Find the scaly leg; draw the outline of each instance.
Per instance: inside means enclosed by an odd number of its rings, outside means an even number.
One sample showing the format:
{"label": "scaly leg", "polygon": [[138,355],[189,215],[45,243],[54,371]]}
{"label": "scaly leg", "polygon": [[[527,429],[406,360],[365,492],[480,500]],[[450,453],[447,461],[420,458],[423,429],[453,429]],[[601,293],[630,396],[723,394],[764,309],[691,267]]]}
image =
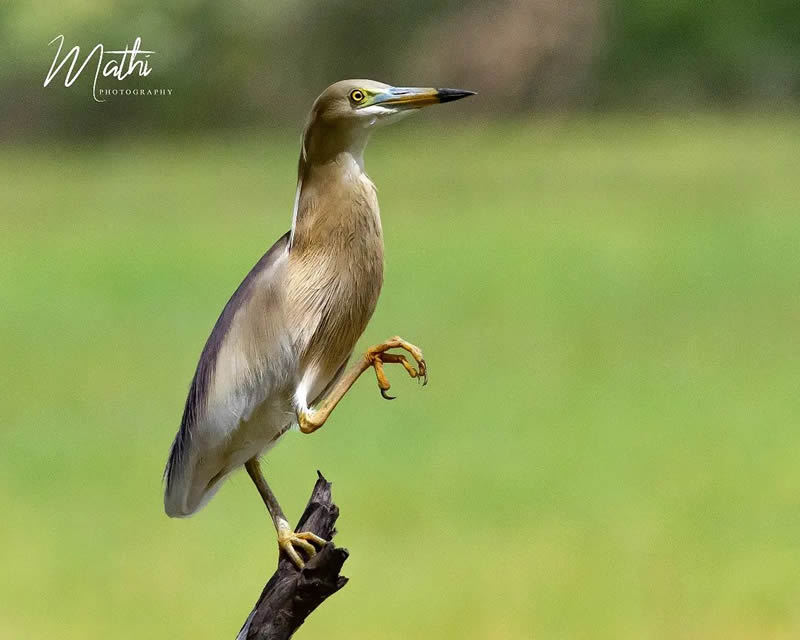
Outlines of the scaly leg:
{"label": "scaly leg", "polygon": [[[417,378],[423,385],[427,383],[427,367],[420,348],[398,337],[393,337],[380,344],[369,348],[363,356],[343,375],[318,404],[317,409],[298,412],[298,423],[302,433],[311,433],[322,426],[338,403],[363,372],[373,366],[381,393],[385,399],[394,399],[385,393],[391,387],[385,375],[383,364],[388,363],[400,363],[412,378]],[[401,348],[408,352],[415,360],[417,368],[410,364],[404,355],[387,353],[388,349]]]}
{"label": "scaly leg", "polygon": [[278,502],[267,483],[263,475],[257,458],[253,458],[244,464],[249,475],[259,492],[265,504],[272,519],[277,532],[279,549],[283,550],[300,570],[304,567],[304,562],[294,547],[297,547],[306,553],[309,559],[316,554],[316,549],[312,543],[323,546],[327,543],[324,539],[310,532],[294,532],[286,519]]}

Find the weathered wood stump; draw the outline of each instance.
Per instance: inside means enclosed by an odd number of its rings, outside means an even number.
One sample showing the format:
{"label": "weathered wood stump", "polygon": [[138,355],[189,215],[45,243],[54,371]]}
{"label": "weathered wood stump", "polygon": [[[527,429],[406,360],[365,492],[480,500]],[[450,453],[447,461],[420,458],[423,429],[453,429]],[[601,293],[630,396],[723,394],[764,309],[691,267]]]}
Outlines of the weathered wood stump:
{"label": "weathered wood stump", "polygon": [[[279,555],[278,568],[266,584],[257,602],[238,635],[236,640],[287,640],[301,626],[309,614],[327,598],[345,585],[349,579],[340,575],[340,571],[349,554],[346,549],[338,548],[329,541],[300,571],[283,553]],[[335,524],[339,514],[338,508],[332,501],[330,484],[318,471],[318,478],[306,508],[298,523],[296,531],[310,531],[330,541],[336,533]]]}

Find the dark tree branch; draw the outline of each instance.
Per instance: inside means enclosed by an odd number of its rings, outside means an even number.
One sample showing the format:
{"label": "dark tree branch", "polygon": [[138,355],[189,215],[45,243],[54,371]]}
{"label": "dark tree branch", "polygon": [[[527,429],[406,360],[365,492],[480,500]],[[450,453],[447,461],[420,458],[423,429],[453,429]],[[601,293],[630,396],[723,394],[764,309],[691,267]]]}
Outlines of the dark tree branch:
{"label": "dark tree branch", "polygon": [[[308,615],[328,597],[343,587],[348,579],[339,573],[348,555],[347,549],[336,547],[330,542],[299,571],[289,559],[280,553],[277,569],[264,588],[255,606],[237,636],[237,640],[287,640],[302,625]],[[298,523],[296,531],[309,531],[331,541],[336,532],[335,523],[339,514],[338,507],[332,503],[330,483],[318,472],[318,479],[306,508]]]}

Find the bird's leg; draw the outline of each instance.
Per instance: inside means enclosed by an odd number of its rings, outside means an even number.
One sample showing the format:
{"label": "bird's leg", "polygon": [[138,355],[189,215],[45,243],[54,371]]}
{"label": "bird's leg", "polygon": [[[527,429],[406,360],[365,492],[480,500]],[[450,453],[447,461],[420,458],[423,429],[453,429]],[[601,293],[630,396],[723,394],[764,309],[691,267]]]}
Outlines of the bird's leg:
{"label": "bird's leg", "polygon": [[311,532],[294,532],[287,520],[276,498],[263,475],[257,458],[253,458],[244,464],[249,475],[259,492],[266,506],[276,528],[279,548],[285,552],[298,569],[304,568],[304,563],[297,551],[296,547],[305,552],[310,560],[316,553],[316,549],[312,543],[323,546],[328,542]]}
{"label": "bird's leg", "polygon": [[[383,365],[387,363],[400,363],[412,378],[416,378],[424,384],[427,384],[427,367],[422,352],[419,348],[399,337],[393,337],[380,344],[369,348],[361,358],[345,373],[319,402],[317,408],[313,410],[298,411],[298,423],[302,433],[311,433],[322,426],[338,403],[363,372],[373,366],[381,393],[385,399],[394,399],[386,394],[390,386],[385,374]],[[386,352],[394,348],[401,348],[408,352],[416,362],[416,369],[404,355]]]}

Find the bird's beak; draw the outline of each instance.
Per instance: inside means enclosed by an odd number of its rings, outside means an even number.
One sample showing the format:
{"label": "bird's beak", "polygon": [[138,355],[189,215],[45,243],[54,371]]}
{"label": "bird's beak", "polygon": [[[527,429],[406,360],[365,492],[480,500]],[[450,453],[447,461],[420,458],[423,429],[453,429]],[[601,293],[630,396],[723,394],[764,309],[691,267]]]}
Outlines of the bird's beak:
{"label": "bird's beak", "polygon": [[377,95],[371,103],[372,105],[389,106],[399,109],[416,109],[435,104],[449,102],[476,94],[472,91],[456,89],[438,88],[392,87],[385,92]]}

